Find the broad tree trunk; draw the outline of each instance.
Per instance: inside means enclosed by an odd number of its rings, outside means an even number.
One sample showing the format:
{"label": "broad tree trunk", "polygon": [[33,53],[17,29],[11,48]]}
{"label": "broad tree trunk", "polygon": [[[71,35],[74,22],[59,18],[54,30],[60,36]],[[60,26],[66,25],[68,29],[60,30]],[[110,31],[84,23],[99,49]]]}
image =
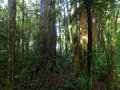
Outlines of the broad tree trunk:
{"label": "broad tree trunk", "polygon": [[56,21],[55,18],[55,0],[49,0],[51,1],[45,0],[41,0],[40,5],[41,6],[40,9],[41,14],[40,15],[40,24],[39,29],[38,44],[39,51],[38,56],[41,61],[39,62],[44,66],[46,65],[48,60],[54,60],[56,56],[56,36],[55,21]]}
{"label": "broad tree trunk", "polygon": [[55,0],[51,0],[49,1],[48,10],[48,21],[49,19],[48,24],[48,40],[47,38],[48,42],[47,45],[49,45],[47,48],[48,52],[47,56],[49,60],[55,60],[56,56],[56,35],[57,37],[56,33],[56,29],[55,24],[56,20],[55,16],[56,18],[55,9]]}
{"label": "broad tree trunk", "polygon": [[40,15],[40,19],[39,23],[40,21],[39,29],[38,42],[38,57],[40,61],[40,65],[44,65],[43,66],[46,64],[46,60],[47,46],[47,20],[48,22],[47,17],[47,2],[48,4],[47,0],[41,0],[40,3],[40,13],[41,11]]}

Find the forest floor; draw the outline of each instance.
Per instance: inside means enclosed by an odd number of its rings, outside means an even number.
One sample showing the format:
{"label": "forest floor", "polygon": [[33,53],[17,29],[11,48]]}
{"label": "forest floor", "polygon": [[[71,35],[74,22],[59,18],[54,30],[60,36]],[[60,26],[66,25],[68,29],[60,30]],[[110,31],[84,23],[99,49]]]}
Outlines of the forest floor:
{"label": "forest floor", "polygon": [[73,78],[73,76],[71,72],[66,72],[65,70],[61,70],[57,72],[50,75],[47,81],[43,86],[38,89],[41,90],[73,90],[73,88],[66,86],[65,85],[65,81],[67,80],[71,80],[69,79]]}
{"label": "forest floor", "polygon": [[[42,87],[38,87],[40,88],[37,90],[76,90],[75,87],[70,86],[73,84],[69,85],[65,85],[65,81],[73,80],[71,79],[74,78],[73,72],[71,72],[67,70],[63,69],[65,70],[61,70],[56,73],[51,74],[47,81],[46,81]],[[93,84],[93,86],[92,90],[107,90],[105,86],[105,83],[104,82],[100,80],[96,80]],[[82,90],[81,88],[80,90]]]}
{"label": "forest floor", "polygon": [[93,84],[93,90],[107,90],[104,82],[100,81],[95,81]]}
{"label": "forest floor", "polygon": [[[60,69],[62,68],[57,68],[57,70],[56,70],[52,73],[48,74],[47,78],[46,76],[42,76],[42,78],[40,78],[41,73],[37,74],[39,73],[37,73],[33,75],[31,75],[31,78],[33,79],[21,81],[17,83],[18,87],[17,85],[17,89],[14,90],[76,90],[78,89],[74,89],[76,88],[74,87],[72,82],[68,82],[74,80],[74,76],[75,77],[73,72],[70,70],[68,70],[64,68]],[[107,90],[105,86],[105,84],[103,80],[102,82],[102,78],[98,80],[96,80],[94,81],[92,87],[93,85],[93,89],[91,90]],[[84,89],[80,89],[78,90],[83,90]],[[43,75],[45,75],[44,73]]]}
{"label": "forest floor", "polygon": [[[76,89],[75,85],[73,83],[75,79],[74,79],[75,77],[73,72],[69,70],[59,68],[59,69],[56,70],[52,73],[48,74],[48,76],[44,76],[47,74],[43,74],[43,76],[41,76],[42,78],[40,78],[40,74],[41,75],[41,73],[33,75],[32,77],[32,81],[31,79],[27,81],[25,79],[25,82],[21,82],[21,85],[17,87],[19,87],[20,88],[15,90],[87,90],[85,89]],[[107,90],[105,86],[105,84],[103,80],[102,82],[102,77],[101,79],[97,80],[94,81],[92,87],[93,85],[92,90]],[[87,86],[86,84],[85,87]],[[83,80],[82,82],[84,82]]]}

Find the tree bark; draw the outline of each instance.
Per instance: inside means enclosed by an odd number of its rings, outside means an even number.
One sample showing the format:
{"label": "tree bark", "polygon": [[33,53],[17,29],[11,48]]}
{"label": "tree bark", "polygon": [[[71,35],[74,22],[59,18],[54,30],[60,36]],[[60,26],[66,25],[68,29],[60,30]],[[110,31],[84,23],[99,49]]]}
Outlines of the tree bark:
{"label": "tree bark", "polygon": [[41,3],[40,12],[41,12],[40,17],[40,24],[39,31],[38,42],[39,54],[38,54],[40,61],[41,59],[41,64],[45,66],[46,65],[48,60],[55,60],[56,54],[56,35],[55,20],[56,22],[55,15],[55,0],[49,0],[51,1],[45,0],[41,0],[40,5]]}
{"label": "tree bark", "polygon": [[92,21],[91,10],[92,4],[92,0],[86,0],[85,3],[86,8],[87,12],[87,16],[88,26],[88,44],[87,49],[88,47],[87,52],[87,68],[88,82],[88,90],[92,90],[91,89],[92,84],[91,86],[92,82],[91,84],[92,81],[92,69],[91,71],[92,63]]}
{"label": "tree bark", "polygon": [[25,20],[24,13],[25,15],[24,10],[24,0],[22,0],[22,6],[23,4],[22,9],[22,34],[21,32],[22,36],[21,34],[22,40],[22,47],[21,56],[21,60],[24,60],[24,56],[25,46],[25,37],[24,33],[25,25],[24,26],[25,22]]}
{"label": "tree bark", "polygon": [[56,56],[56,29],[55,24],[56,20],[55,16],[56,18],[55,9],[55,0],[51,0],[49,1],[48,12],[49,12],[48,15],[48,21],[49,19],[48,24],[48,35],[49,33],[48,38],[48,46],[49,44],[48,49],[48,55],[47,56],[49,60],[55,60]]}
{"label": "tree bark", "polygon": [[13,82],[14,80],[14,67],[15,53],[15,38],[16,24],[16,0],[8,0],[8,78],[7,89],[9,90],[13,90],[14,85],[13,87],[14,84]]}

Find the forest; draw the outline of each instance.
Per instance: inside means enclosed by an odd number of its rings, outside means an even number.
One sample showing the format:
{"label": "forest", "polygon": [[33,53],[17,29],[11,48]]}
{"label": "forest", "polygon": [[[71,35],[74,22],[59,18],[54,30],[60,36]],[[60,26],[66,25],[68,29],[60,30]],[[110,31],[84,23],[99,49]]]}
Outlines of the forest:
{"label": "forest", "polygon": [[120,90],[120,0],[0,0],[0,90]]}

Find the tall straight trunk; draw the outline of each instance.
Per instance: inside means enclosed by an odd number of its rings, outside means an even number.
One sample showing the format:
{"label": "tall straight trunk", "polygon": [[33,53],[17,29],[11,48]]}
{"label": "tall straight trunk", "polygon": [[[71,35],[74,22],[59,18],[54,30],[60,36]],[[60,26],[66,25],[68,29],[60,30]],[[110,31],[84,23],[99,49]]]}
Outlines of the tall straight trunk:
{"label": "tall straight trunk", "polygon": [[25,24],[24,11],[24,0],[22,0],[22,6],[23,4],[22,9],[22,34],[21,32],[22,36],[21,34],[22,40],[22,47],[21,56],[21,60],[24,60],[24,53],[25,49],[24,51],[25,47],[24,48],[25,44],[25,38],[24,33],[25,25],[23,24]]}
{"label": "tall straight trunk", "polygon": [[110,62],[109,67],[109,82],[108,89],[111,90],[118,90],[117,85],[118,81],[117,80],[117,62],[116,59],[117,61],[116,56],[116,36],[117,32],[116,34],[117,27],[117,23],[115,22],[117,22],[118,14],[120,12],[116,11],[118,12],[115,12],[114,2],[115,4],[114,0],[111,5],[111,25],[110,29],[111,37],[111,46],[109,47],[111,47],[110,51],[109,64]]}
{"label": "tall straight trunk", "polygon": [[66,16],[67,14],[66,23],[66,34],[67,46],[67,52],[69,49],[69,42],[70,44],[69,39],[70,39],[69,36],[69,18],[68,20],[69,16],[69,2],[70,1],[66,0]]}
{"label": "tall straight trunk", "polygon": [[101,13],[102,15],[100,6],[99,4],[98,16],[98,22],[99,20],[98,26],[98,31],[99,29],[98,34],[98,39],[100,42],[100,36],[101,24]]}
{"label": "tall straight trunk", "polygon": [[[17,40],[16,43],[16,60],[20,60],[20,57],[19,59],[20,55],[20,50],[19,52],[20,46],[20,37],[19,36],[15,39]],[[16,32],[20,33],[19,32],[19,29],[18,27]]]}
{"label": "tall straight trunk", "polygon": [[67,38],[68,46],[67,44],[68,50],[72,50],[71,49],[70,43],[72,43],[71,40],[72,40],[71,35],[71,25],[70,20],[71,22],[70,17],[70,0],[66,0],[66,4],[67,14],[67,21],[66,21],[67,23],[66,27],[67,25]]}
{"label": "tall straight trunk", "polygon": [[59,40],[60,44],[59,42],[59,49],[61,55],[62,53],[62,46],[61,33],[61,23],[59,19],[59,34],[60,42]]}
{"label": "tall straight trunk", "polygon": [[[106,52],[107,64],[107,89],[109,90],[110,86],[109,78],[110,72],[110,54],[111,46],[111,42],[110,37],[111,39],[110,35],[111,37],[110,32],[110,23],[108,23],[107,27],[108,27],[107,40],[107,46],[108,48]],[[110,21],[110,18],[109,19]]]}
{"label": "tall straight trunk", "polygon": [[7,90],[13,90],[14,85],[13,87],[14,84],[13,82],[14,80],[14,67],[15,53],[15,38],[16,24],[16,0],[8,0],[8,77]]}
{"label": "tall straight trunk", "polygon": [[55,0],[48,0],[50,1],[46,0],[41,0],[40,5],[41,3],[40,12],[41,12],[40,17],[40,22],[39,31],[38,42],[39,54],[38,54],[41,64],[45,66],[46,65],[48,60],[54,60],[56,56],[56,36],[55,21],[56,21],[55,14]]}
{"label": "tall straight trunk", "polygon": [[87,16],[88,28],[88,44],[87,48],[88,46],[87,53],[87,69],[88,83],[88,90],[91,90],[91,86],[92,82],[91,84],[92,80],[92,72],[91,68],[92,64],[91,66],[92,62],[92,21],[91,10],[92,4],[92,0],[86,0],[85,3],[86,8],[87,12]]}
{"label": "tall straight trunk", "polygon": [[49,31],[48,35],[49,33],[48,38],[48,46],[49,44],[48,49],[48,59],[51,60],[55,60],[56,56],[56,27],[55,26],[56,20],[55,16],[56,18],[55,7],[55,0],[51,0],[49,1],[48,12],[49,12],[48,15],[48,21],[49,19],[48,24],[48,33]]}
{"label": "tall straight trunk", "polygon": [[[76,13],[74,17],[72,22],[73,24],[72,36],[73,42],[73,59],[75,68],[75,72],[77,75],[80,71],[80,60],[81,58],[80,51],[81,53],[80,46],[78,35],[78,26],[77,13]],[[77,2],[76,2],[73,8],[74,8],[75,11],[77,8],[76,4],[77,6]]]}
{"label": "tall straight trunk", "polygon": [[67,48],[68,45],[67,44],[67,30],[68,32],[67,28],[66,15],[66,11],[65,13],[66,9],[66,5],[64,5],[64,22],[63,20],[64,26],[64,30],[65,42],[65,53],[66,55],[65,56],[67,57],[68,46]]}
{"label": "tall straight trunk", "polygon": [[[70,14],[71,8],[71,0],[69,0],[69,4],[68,15],[68,33],[69,37],[68,35],[69,39],[68,39],[70,44],[72,43],[72,33],[71,26],[72,28],[71,23],[71,12]],[[70,50],[71,50],[71,46],[70,46]],[[67,6],[67,8],[68,8],[68,7]]]}
{"label": "tall straight trunk", "polygon": [[25,30],[28,32],[26,36],[25,35],[26,39],[25,37],[26,40],[24,41],[25,43],[24,42],[25,48],[25,53],[24,53],[28,58],[29,56],[29,44],[31,35],[31,31],[28,26],[27,24],[29,24],[26,22],[30,22],[28,20],[28,16],[26,14],[26,19],[25,23],[26,25]]}
{"label": "tall straight trunk", "polygon": [[[38,46],[38,41],[37,43],[38,39],[37,41],[38,37],[39,29],[39,14],[38,16],[39,8],[39,2],[40,1],[36,0],[36,9],[35,7],[36,11],[34,12],[36,12],[35,16],[36,14],[36,23],[35,21],[36,25],[35,27],[37,28],[35,28],[37,33],[36,32],[35,38],[37,38],[35,41],[34,44],[34,51],[36,51],[35,53],[37,54],[38,51],[36,50],[38,49],[39,51]],[[37,58],[37,61],[40,61],[38,59],[40,58]]]}
{"label": "tall straight trunk", "polygon": [[46,51],[47,45],[47,0],[40,0],[40,16],[39,23],[40,21],[39,25],[40,23],[39,28],[38,41],[38,57],[40,61],[40,66],[43,67],[46,63],[46,53],[47,49]]}

